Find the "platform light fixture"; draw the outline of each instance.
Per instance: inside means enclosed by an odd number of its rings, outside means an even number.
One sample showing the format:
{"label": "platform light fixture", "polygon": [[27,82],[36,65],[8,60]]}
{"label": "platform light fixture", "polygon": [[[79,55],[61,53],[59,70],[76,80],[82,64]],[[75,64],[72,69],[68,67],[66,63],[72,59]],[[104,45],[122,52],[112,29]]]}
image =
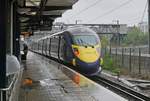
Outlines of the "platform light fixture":
{"label": "platform light fixture", "polygon": [[42,0],[26,0],[26,1],[25,5],[28,6],[39,6],[41,1]]}

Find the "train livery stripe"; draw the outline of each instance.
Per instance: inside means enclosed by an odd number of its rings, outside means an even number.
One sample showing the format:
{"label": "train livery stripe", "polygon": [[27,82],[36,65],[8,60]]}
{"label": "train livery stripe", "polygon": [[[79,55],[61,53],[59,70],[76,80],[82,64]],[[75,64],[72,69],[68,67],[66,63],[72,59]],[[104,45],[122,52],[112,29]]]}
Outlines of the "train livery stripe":
{"label": "train livery stripe", "polygon": [[72,48],[75,49],[75,48],[78,49],[79,54],[78,54],[77,58],[78,58],[84,62],[89,63],[95,62],[95,61],[99,59],[100,55],[100,54],[97,50],[98,47],[100,50],[100,45],[96,45],[92,47],[90,46],[85,47],[85,46],[72,45]]}

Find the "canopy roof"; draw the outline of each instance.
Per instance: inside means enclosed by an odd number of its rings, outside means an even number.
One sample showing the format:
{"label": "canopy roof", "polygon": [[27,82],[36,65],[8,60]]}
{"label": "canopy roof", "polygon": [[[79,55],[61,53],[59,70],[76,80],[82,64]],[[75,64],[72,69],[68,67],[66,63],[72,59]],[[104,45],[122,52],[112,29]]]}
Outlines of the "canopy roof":
{"label": "canopy roof", "polygon": [[79,0],[18,0],[18,6],[17,10],[19,17],[19,19],[21,23],[21,31],[36,30],[40,29],[43,30],[46,28],[47,29],[51,29],[52,24],[54,20],[58,17],[61,17],[64,12],[69,9],[72,9],[73,4],[74,4]]}

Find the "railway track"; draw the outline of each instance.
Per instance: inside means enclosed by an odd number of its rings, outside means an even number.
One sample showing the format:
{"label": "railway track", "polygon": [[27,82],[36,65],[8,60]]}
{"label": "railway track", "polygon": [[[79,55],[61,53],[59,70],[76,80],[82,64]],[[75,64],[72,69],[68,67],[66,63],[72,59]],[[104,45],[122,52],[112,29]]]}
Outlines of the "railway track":
{"label": "railway track", "polygon": [[138,92],[128,87],[126,87],[117,83],[113,81],[111,81],[100,76],[93,76],[95,77],[90,77],[90,79],[98,83],[99,84],[100,84],[111,90],[120,95],[126,98],[130,101],[150,101],[150,97],[145,96],[145,95]]}

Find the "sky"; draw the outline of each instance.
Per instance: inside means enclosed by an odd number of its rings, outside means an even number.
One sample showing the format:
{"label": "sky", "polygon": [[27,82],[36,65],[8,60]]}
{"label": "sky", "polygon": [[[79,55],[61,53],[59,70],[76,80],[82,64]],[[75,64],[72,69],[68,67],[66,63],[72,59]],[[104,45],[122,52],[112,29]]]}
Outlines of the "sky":
{"label": "sky", "polygon": [[[122,24],[132,25],[136,25],[140,22],[143,21],[147,21],[147,17],[148,15],[147,13],[147,9],[148,7],[145,5],[147,4],[147,0],[80,0],[75,4],[73,5],[73,9],[69,10],[68,10],[63,14],[61,18],[57,18],[55,22],[63,22],[67,24],[72,23],[70,24],[74,23],[73,24],[77,21],[77,23],[82,24],[113,24],[117,23],[117,20],[119,20],[119,23]],[[146,6],[146,10],[145,13],[144,12],[145,6]],[[142,17],[143,15],[144,14],[144,17]]]}

